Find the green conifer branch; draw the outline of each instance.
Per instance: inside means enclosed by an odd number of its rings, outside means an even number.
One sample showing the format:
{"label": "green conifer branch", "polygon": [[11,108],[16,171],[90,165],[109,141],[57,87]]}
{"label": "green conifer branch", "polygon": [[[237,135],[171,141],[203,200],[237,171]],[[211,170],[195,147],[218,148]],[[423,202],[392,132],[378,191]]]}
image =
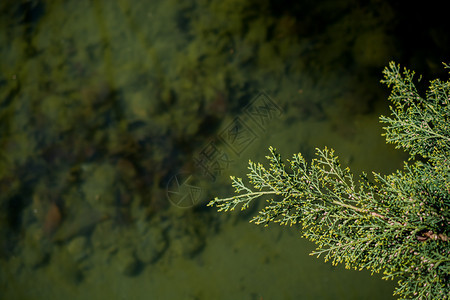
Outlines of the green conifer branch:
{"label": "green conifer branch", "polygon": [[317,244],[317,248],[311,255],[324,256],[326,261],[331,260],[333,264],[344,263],[346,268],[367,269],[373,272],[383,272],[385,279],[400,279],[395,294],[404,297],[447,299],[450,292],[450,246],[449,242],[450,224],[450,163],[448,159],[450,150],[449,104],[450,82],[432,81],[426,99],[420,97],[413,83],[413,72],[406,70],[401,74],[399,66],[392,63],[384,71],[385,78],[383,82],[393,89],[390,98],[395,107],[391,109],[394,117],[381,117],[381,122],[389,124],[385,127],[387,142],[395,143],[409,152],[412,157],[418,153],[427,161],[421,162],[405,163],[404,168],[390,175],[384,176],[373,172],[374,180],[369,180],[367,174],[362,174],[360,180],[355,181],[349,168],[342,168],[332,149],[317,149],[316,158],[308,164],[301,154],[295,154],[286,165],[274,148],[269,147],[268,168],[259,163],[249,162],[249,183],[244,183],[241,178],[231,177],[236,196],[213,200],[207,205],[219,207],[219,211],[233,210],[239,206],[245,210],[255,198],[268,197],[267,204],[250,222],[267,225],[272,222],[288,225],[301,224],[303,236]]}
{"label": "green conifer branch", "polygon": [[[402,76],[400,71],[400,67],[392,61],[387,68],[383,71],[385,80],[380,81],[393,89],[392,90],[389,100],[394,104],[394,108],[390,107],[394,118],[380,116],[380,122],[390,124],[384,128],[387,134],[384,134],[388,143],[396,143],[398,148],[403,148],[408,151],[413,155],[418,154],[426,158],[442,159],[448,157],[450,153],[450,113],[448,108],[450,100],[449,92],[450,88],[450,82],[442,82],[438,79],[431,81],[426,100],[420,96],[413,83],[414,72],[405,69]],[[447,69],[450,66],[444,64]]]}

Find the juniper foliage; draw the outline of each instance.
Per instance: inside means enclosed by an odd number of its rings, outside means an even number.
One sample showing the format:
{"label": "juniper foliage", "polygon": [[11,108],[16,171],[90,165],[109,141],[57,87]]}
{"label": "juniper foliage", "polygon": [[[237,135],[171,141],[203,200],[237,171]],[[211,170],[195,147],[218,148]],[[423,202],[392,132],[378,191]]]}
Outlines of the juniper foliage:
{"label": "juniper foliage", "polygon": [[[316,158],[308,164],[301,154],[295,154],[286,164],[274,148],[270,147],[269,167],[249,161],[249,185],[236,176],[231,178],[236,195],[229,198],[216,198],[207,205],[218,207],[219,211],[229,211],[239,207],[245,210],[254,199],[269,196],[268,204],[250,222],[266,225],[272,222],[288,225],[301,224],[303,236],[316,243],[318,247],[311,255],[324,256],[326,261],[331,260],[333,264],[344,263],[346,268],[367,269],[377,273],[382,271],[385,279],[398,279],[398,285],[393,294],[403,298],[447,299],[450,294],[450,247],[449,243],[450,229],[450,164],[449,160],[450,142],[450,81],[431,80],[425,99],[420,96],[413,81],[414,73],[391,62],[383,71],[385,84],[392,89],[389,99],[393,104],[391,117],[381,116],[380,121],[386,124],[386,141],[410,152],[410,161],[404,163],[404,169],[387,176],[373,173],[373,180],[363,173],[356,182],[350,169],[342,167],[332,149],[317,149]],[[422,156],[420,160],[413,159],[417,155]]]}

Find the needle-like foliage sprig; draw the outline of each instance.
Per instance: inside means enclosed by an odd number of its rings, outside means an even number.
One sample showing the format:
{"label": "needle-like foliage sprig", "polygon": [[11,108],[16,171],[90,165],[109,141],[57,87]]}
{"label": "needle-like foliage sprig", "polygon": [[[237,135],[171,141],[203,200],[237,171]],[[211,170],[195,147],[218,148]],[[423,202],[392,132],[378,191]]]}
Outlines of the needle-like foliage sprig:
{"label": "needle-like foliage sprig", "polygon": [[449,276],[450,272],[450,163],[448,159],[450,151],[450,81],[443,82],[437,79],[431,82],[425,99],[420,96],[413,82],[414,72],[405,69],[401,74],[399,65],[392,63],[384,70],[384,83],[393,89],[389,99],[393,104],[391,117],[381,116],[380,121],[387,124],[385,128],[387,142],[396,143],[398,148],[403,148],[411,154],[411,160],[417,155],[422,156],[423,160],[404,164],[404,169],[387,176],[374,173],[372,182],[365,173],[356,182],[349,168],[342,168],[332,149],[317,149],[316,157],[309,165],[301,154],[296,154],[285,164],[274,148],[270,147],[269,168],[259,163],[249,162],[249,184],[244,183],[241,178],[231,177],[236,196],[213,200],[208,204],[217,206],[220,211],[228,211],[240,207],[245,210],[254,199],[268,196],[267,205],[250,221],[266,225],[272,222],[288,225],[301,224],[303,236],[319,245],[312,255],[324,256],[326,261],[331,260],[333,264],[344,263],[347,268],[368,269],[374,272],[383,272],[385,279],[398,278],[398,286],[394,293],[402,298],[448,299],[450,292]]}
{"label": "needle-like foliage sprig", "polygon": [[[380,81],[393,89],[389,98],[395,107],[390,107],[392,113],[392,117],[380,116],[381,123],[387,123],[385,136],[388,143],[395,143],[397,148],[403,148],[409,152],[412,156],[418,154],[425,158],[436,160],[444,160],[448,158],[450,153],[450,81],[443,82],[438,79],[431,81],[429,88],[426,94],[426,99],[420,96],[413,82],[414,72],[404,69],[403,73],[400,72],[400,67],[391,61],[388,68],[383,71],[385,79]],[[444,63],[445,69],[450,67]]]}

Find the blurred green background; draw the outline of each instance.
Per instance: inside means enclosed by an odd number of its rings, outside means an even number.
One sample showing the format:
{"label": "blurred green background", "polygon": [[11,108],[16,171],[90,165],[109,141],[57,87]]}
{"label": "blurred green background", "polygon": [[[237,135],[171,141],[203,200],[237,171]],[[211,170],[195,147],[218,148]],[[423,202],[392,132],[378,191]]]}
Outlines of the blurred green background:
{"label": "blurred green background", "polygon": [[336,149],[342,162],[358,174],[362,171],[388,173],[402,166],[405,154],[384,143],[378,115],[388,114],[387,89],[379,83],[382,70],[392,59],[424,75],[422,83],[445,74],[440,63],[448,58],[450,46],[445,10],[434,3],[404,7],[401,1],[370,0],[314,1],[229,0],[189,1],[174,0],[98,1],[93,0],[41,1],[21,1],[0,2],[0,299],[390,299],[394,282],[381,281],[381,276],[334,267],[308,255],[315,246],[300,238],[299,228],[270,227],[260,228],[247,222],[260,204],[241,214],[220,214],[205,205],[212,197],[231,195],[229,175],[244,177],[248,160],[263,160],[270,144],[287,158],[298,152],[311,159],[315,147],[327,146]]}

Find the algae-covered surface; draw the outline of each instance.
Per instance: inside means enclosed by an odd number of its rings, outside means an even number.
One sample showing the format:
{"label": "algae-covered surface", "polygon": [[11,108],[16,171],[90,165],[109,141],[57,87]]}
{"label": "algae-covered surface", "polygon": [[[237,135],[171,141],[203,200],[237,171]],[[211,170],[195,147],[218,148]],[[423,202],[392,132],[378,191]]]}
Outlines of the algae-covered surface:
{"label": "algae-covered surface", "polygon": [[[300,228],[259,227],[247,222],[262,202],[241,213],[220,214],[205,205],[212,197],[231,195],[229,175],[245,176],[247,160],[263,160],[271,144],[287,157],[299,151],[311,159],[315,147],[331,146],[355,172],[374,171],[388,173],[402,166],[403,153],[384,143],[378,115],[388,113],[387,89],[379,84],[382,69],[391,60],[396,60],[426,75],[435,74],[449,47],[448,32],[438,21],[416,25],[410,20],[416,13],[385,1],[298,1],[294,3],[264,0],[156,1],[24,1],[0,2],[0,299],[390,299],[395,282],[381,281],[381,275],[345,270],[308,255],[315,246],[300,237]],[[415,30],[415,44],[410,30]]]}

